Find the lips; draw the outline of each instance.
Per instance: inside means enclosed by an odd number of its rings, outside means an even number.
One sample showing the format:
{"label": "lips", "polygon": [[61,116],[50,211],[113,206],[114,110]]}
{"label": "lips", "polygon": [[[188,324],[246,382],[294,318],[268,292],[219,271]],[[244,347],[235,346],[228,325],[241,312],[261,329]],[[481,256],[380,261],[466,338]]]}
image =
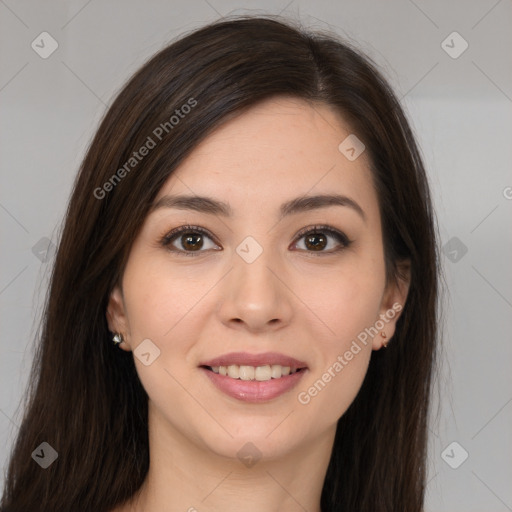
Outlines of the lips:
{"label": "lips", "polygon": [[252,354],[244,352],[232,352],[200,363],[199,366],[208,367],[228,366],[232,365],[245,366],[253,366],[255,367],[267,365],[280,365],[284,367],[290,367],[300,369],[307,368],[307,363],[286,355],[274,352],[269,352],[258,354]]}
{"label": "lips", "polygon": [[[292,357],[277,353],[271,352],[256,354],[238,352],[223,355],[213,359],[205,361],[199,365],[202,372],[216,388],[224,394],[243,402],[261,403],[275,399],[294,388],[308,370],[306,363]],[[249,372],[253,369],[257,372],[253,381],[249,375],[240,375],[243,379],[239,379],[237,373]],[[273,369],[279,369],[277,378],[269,378],[268,372],[269,367]],[[227,370],[228,375],[234,369],[235,375],[231,376],[219,373],[221,369]],[[258,378],[262,366],[267,374]]]}

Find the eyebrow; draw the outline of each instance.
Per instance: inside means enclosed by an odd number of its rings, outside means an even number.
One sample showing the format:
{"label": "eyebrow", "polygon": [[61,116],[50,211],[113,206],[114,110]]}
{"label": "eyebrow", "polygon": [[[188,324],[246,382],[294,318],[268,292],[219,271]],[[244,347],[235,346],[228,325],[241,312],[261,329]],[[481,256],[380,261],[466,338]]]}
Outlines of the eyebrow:
{"label": "eyebrow", "polygon": [[[366,223],[366,215],[364,211],[358,203],[352,199],[346,196],[337,194],[321,194],[323,195],[304,196],[293,199],[282,204],[280,208],[280,219],[290,215],[332,206],[340,206],[350,208],[359,214]],[[233,211],[228,203],[204,196],[174,195],[175,196],[167,195],[161,198],[152,206],[151,212],[161,208],[173,208],[183,210],[190,210],[213,215],[220,215],[224,217],[229,217],[233,215]]]}

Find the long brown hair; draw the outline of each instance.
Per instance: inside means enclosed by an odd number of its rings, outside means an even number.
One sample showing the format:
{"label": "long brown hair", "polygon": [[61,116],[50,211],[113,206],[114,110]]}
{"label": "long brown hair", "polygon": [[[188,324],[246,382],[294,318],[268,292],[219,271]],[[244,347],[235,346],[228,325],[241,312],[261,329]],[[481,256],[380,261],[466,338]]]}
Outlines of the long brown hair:
{"label": "long brown hair", "polygon": [[[389,348],[373,353],[361,391],[339,422],[321,498],[322,511],[420,512],[424,501],[428,420],[438,337],[438,305],[439,268],[436,227],[426,173],[412,131],[396,97],[374,63],[351,45],[330,34],[307,31],[277,17],[241,17],[223,19],[186,35],[157,53],[128,81],[106,113],[88,149],[72,193],[53,270],[23,418],[10,459],[1,506],[3,512],[107,511],[131,497],[142,485],[149,467],[147,395],[138,378],[132,354],[114,348],[105,317],[108,296],[122,275],[130,248],[158,191],[184,158],[209,134],[229,118],[264,99],[280,94],[328,104],[347,121],[368,152],[381,212],[387,279],[397,279],[402,259],[412,262],[409,295]],[[44,441],[58,452],[58,459],[45,470],[35,463],[30,454]],[[132,160],[134,151],[150,144],[149,137],[155,145],[143,158]]]}

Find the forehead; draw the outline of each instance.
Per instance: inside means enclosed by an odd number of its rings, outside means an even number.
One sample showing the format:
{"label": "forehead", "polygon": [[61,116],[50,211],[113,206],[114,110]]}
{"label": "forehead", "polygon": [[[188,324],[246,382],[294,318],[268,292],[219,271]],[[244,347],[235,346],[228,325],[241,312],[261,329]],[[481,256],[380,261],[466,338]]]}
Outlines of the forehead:
{"label": "forehead", "polygon": [[338,147],[352,133],[349,126],[330,106],[319,103],[312,104],[296,98],[279,97],[270,99],[258,104],[222,125],[200,143],[170,177],[156,198],[169,194],[207,195],[231,203],[234,211],[261,206],[262,201],[280,204],[290,198],[319,193],[337,193],[347,195],[365,205],[370,214],[377,208],[377,198],[374,190],[367,156],[365,152],[351,162]]}

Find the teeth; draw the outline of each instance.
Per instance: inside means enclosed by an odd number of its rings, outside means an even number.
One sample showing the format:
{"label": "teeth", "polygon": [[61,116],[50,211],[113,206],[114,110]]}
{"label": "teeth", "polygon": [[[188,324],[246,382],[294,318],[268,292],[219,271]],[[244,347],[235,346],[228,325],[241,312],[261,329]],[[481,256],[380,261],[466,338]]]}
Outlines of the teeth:
{"label": "teeth", "polygon": [[254,380],[255,372],[255,368],[251,366],[240,366],[239,369],[239,378],[242,380]]}
{"label": "teeth", "polygon": [[266,365],[257,367],[244,365],[230,365],[228,366],[217,366],[211,367],[213,372],[224,376],[228,376],[234,379],[246,380],[266,381],[279,378],[295,373],[298,369],[293,367],[277,365]]}
{"label": "teeth", "polygon": [[266,366],[262,366],[256,367],[255,372],[255,380],[260,381],[267,381],[271,379],[272,377],[272,370],[270,365],[264,365]]}
{"label": "teeth", "polygon": [[227,367],[227,372],[228,376],[232,378],[237,379],[239,378],[240,371],[240,367],[237,365],[231,365]]}
{"label": "teeth", "polygon": [[282,367],[279,365],[272,365],[271,368],[271,377],[274,378],[280,378],[282,374]]}

